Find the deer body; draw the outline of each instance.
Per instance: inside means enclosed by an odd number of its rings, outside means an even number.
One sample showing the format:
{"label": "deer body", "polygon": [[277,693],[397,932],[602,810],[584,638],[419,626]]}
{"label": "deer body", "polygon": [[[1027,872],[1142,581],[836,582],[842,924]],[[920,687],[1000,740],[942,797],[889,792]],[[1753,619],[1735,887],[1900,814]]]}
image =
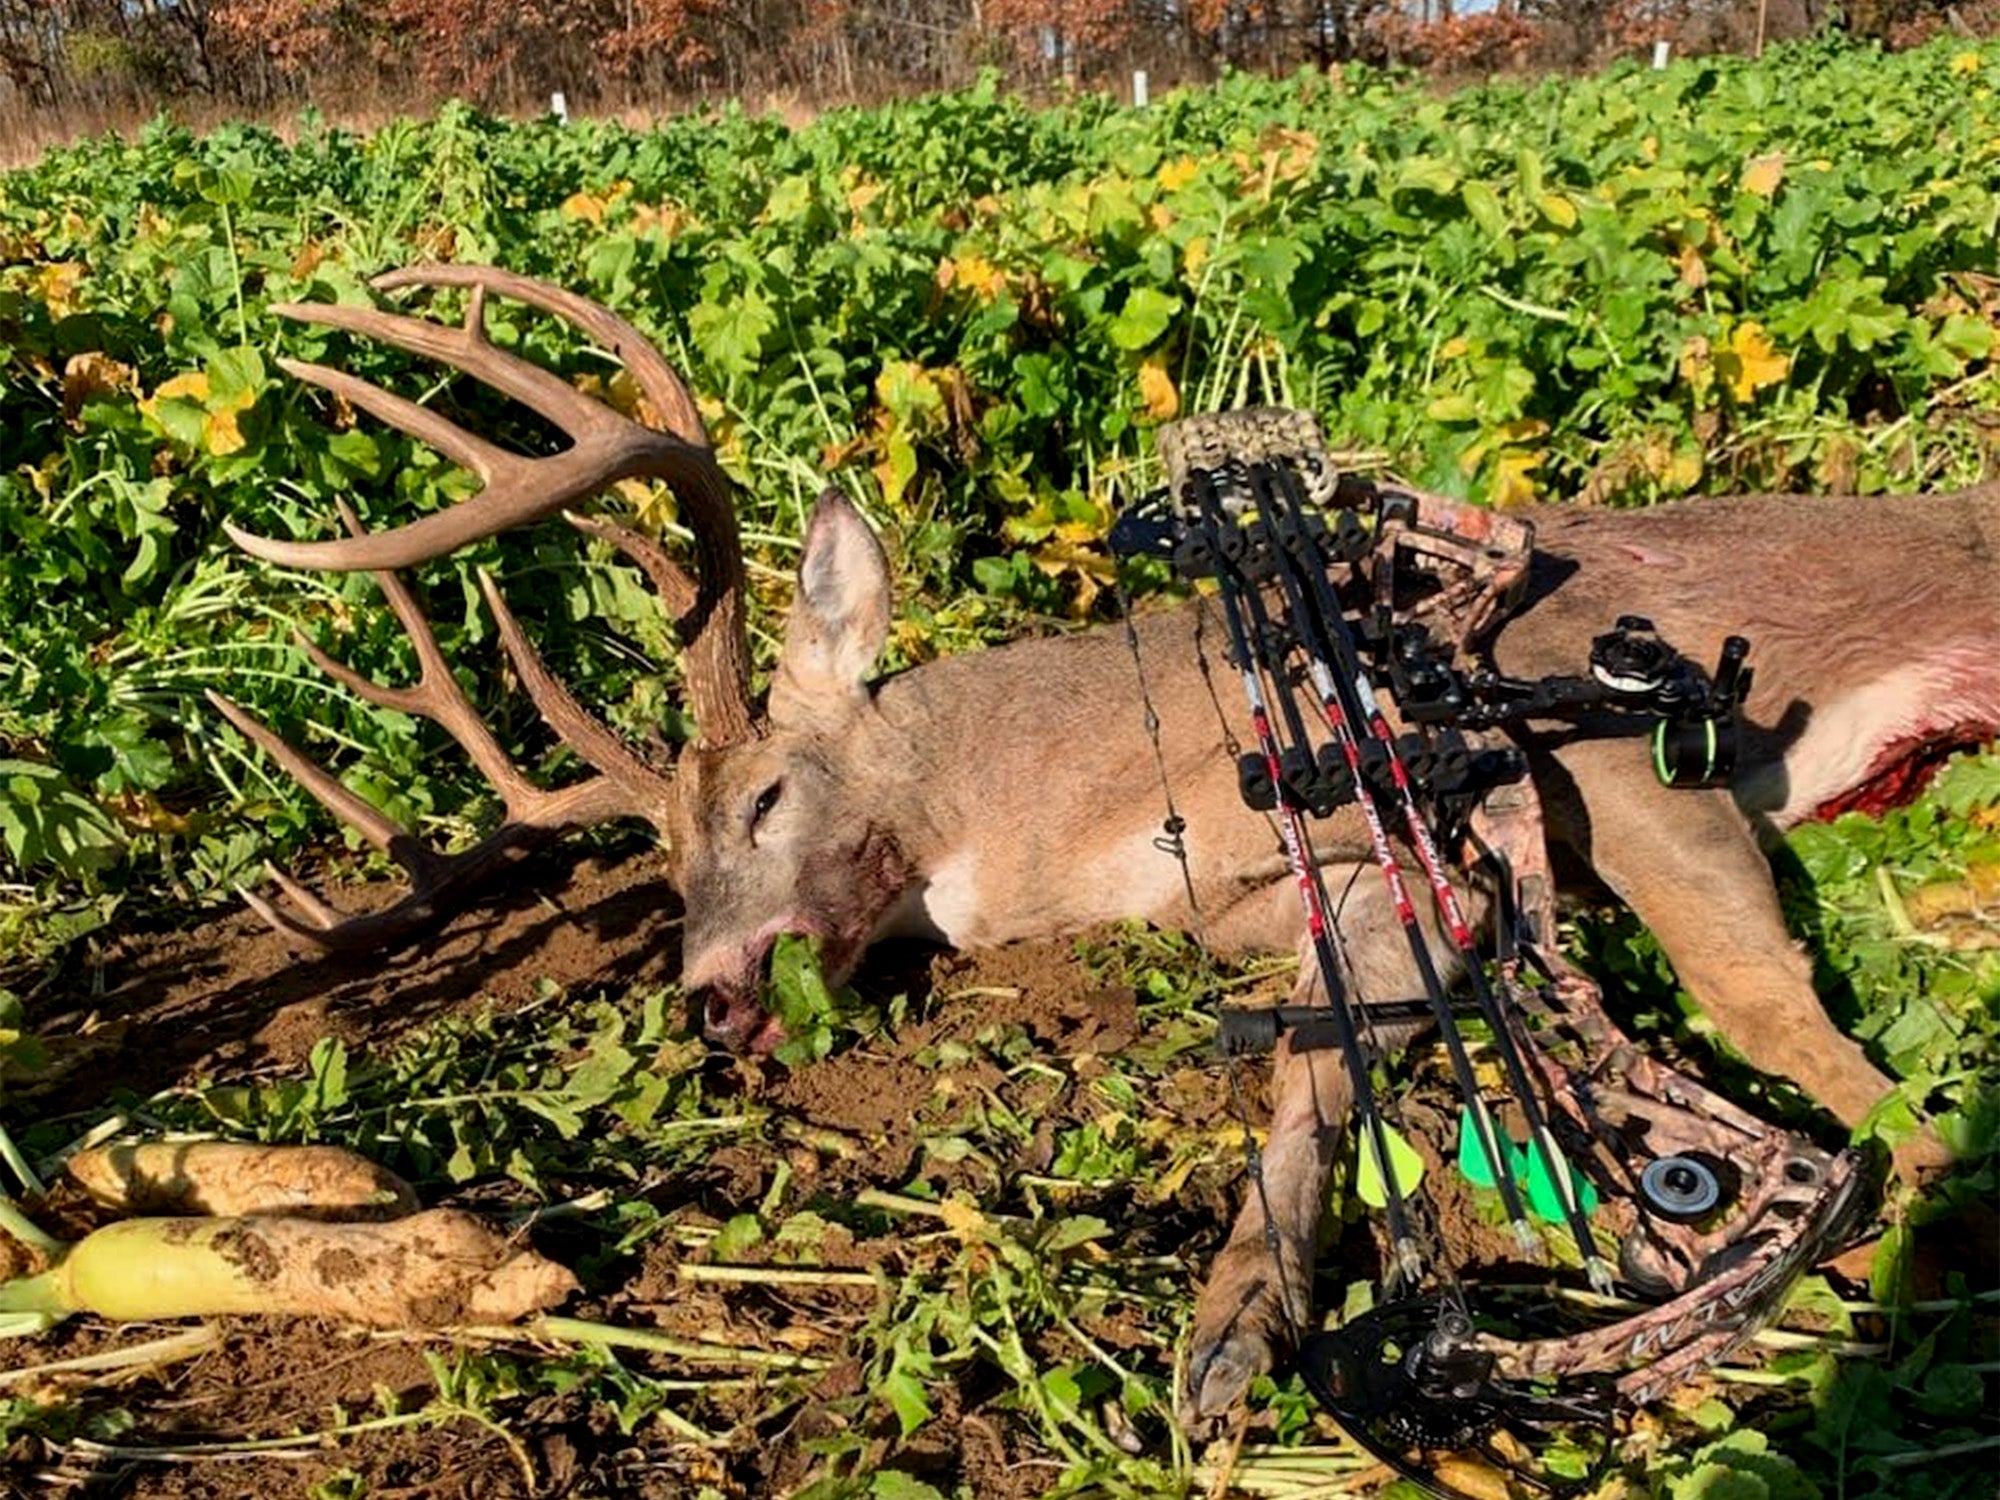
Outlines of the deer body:
{"label": "deer body", "polygon": [[[1303,918],[1271,824],[1242,807],[1230,745],[1253,740],[1220,625],[1199,603],[1141,614],[1137,661],[1120,627],[972,652],[871,683],[893,605],[886,558],[860,514],[832,493],[813,515],[777,675],[762,713],[750,701],[739,545],[722,478],[684,387],[636,331],[593,303],[491,268],[439,267],[398,273],[385,284],[461,285],[474,294],[464,330],[366,308],[289,308],[448,361],[505,389],[571,430],[577,446],[547,460],[508,456],[420,408],[331,370],[287,365],[479,471],[488,490],[459,508],[395,532],[318,544],[235,538],[257,554],[299,566],[391,569],[544,514],[626,474],[668,478],[696,535],[697,580],[652,543],[600,519],[574,523],[613,542],[647,570],[683,631],[699,741],[666,774],[631,753],[551,680],[492,589],[506,650],[545,717],[599,774],[552,793],[513,773],[474,717],[407,592],[380,573],[425,665],[415,689],[385,689],[320,658],[356,692],[436,719],[460,739],[506,794],[510,821],[488,845],[460,856],[409,855],[417,890],[389,912],[347,920],[289,881],[280,882],[303,918],[253,897],[273,921],[306,942],[368,945],[417,929],[447,894],[561,828],[617,816],[646,816],[667,840],[684,906],[684,981],[713,1039],[733,1047],[768,1048],[780,1035],[759,998],[766,959],[779,933],[819,934],[830,979],[842,979],[882,936],[914,932],[966,947],[1061,934],[1116,917],[1195,927],[1218,949],[1297,945]],[[1756,1067],[1790,1078],[1846,1125],[1857,1123],[1891,1086],[1819,1007],[1807,962],[1788,938],[1758,839],[1846,798],[1886,796],[1928,751],[1990,739],[2000,724],[2000,484],[1940,497],[1813,499],[1789,496],[1702,500],[1641,511],[1541,509],[1526,602],[1500,626],[1491,651],[1500,670],[1523,678],[1580,671],[1592,636],[1637,613],[1696,660],[1713,660],[1725,635],[1749,636],[1756,679],[1746,706],[1736,794],[1662,787],[1641,741],[1528,736],[1524,743],[1550,832],[1649,926],[1720,1033]],[[1187,1402],[1197,1417],[1225,1410],[1306,1315],[1314,1237],[1348,1099],[1337,1058],[1279,1047],[1265,1176],[1212,1270],[1196,1313]],[[480,312],[489,289],[570,318],[626,359],[670,429],[652,433],[488,343]],[[1351,806],[1313,827],[1356,989],[1364,1000],[1420,993],[1410,952],[1373,870],[1359,815]],[[401,831],[231,704],[223,711],[381,848],[408,856]],[[1165,782],[1186,825],[1187,872],[1164,843]],[[1302,962],[1297,1003],[1319,1000],[1315,965]]]}
{"label": "deer body", "polygon": [[[1553,837],[1581,859],[1658,934],[1683,981],[1736,1049],[1761,1069],[1791,1078],[1847,1125],[1855,1125],[1892,1086],[1818,1006],[1807,962],[1788,937],[1758,841],[1933,747],[1978,743],[2000,727],[2000,486],[1944,497],[1714,499],[1636,512],[1544,510],[1527,602],[1500,630],[1493,653],[1502,670],[1527,677],[1577,671],[1589,639],[1622,613],[1640,613],[1700,659],[1734,632],[1751,636],[1758,676],[1747,708],[1740,805],[1726,792],[1667,789],[1654,778],[1642,741],[1584,740],[1530,753]],[[1195,604],[1141,617],[1137,651],[1161,734],[1156,763],[1130,646],[1117,628],[994,648],[915,669],[866,690],[858,673],[811,696],[805,741],[826,799],[765,820],[763,849],[733,837],[685,839],[689,989],[706,994],[711,1032],[738,1045],[771,1036],[754,1000],[765,949],[778,930],[819,930],[843,973],[877,937],[913,930],[964,947],[1051,936],[1117,917],[1200,927],[1218,948],[1282,948],[1299,942],[1301,913],[1272,828],[1241,805],[1226,739],[1251,737],[1217,625]],[[1302,1294],[1347,1084],[1324,1057],[1281,1055],[1265,1187],[1292,1273],[1272,1269],[1259,1205],[1252,1201],[1212,1275],[1197,1316],[1191,1398],[1201,1414],[1225,1409],[1268,1360],[1288,1314],[1281,1286]],[[792,641],[840,639],[854,621],[849,663],[871,662],[889,614],[887,569],[860,519],[838,504],[815,518]],[[1315,829],[1361,996],[1413,995],[1418,979],[1372,870],[1359,815],[1350,807]],[[767,742],[735,753],[765,777],[788,762],[801,667],[789,642]],[[1164,840],[1161,765],[1186,828],[1187,883]],[[814,560],[844,554],[843,589],[814,594]],[[819,881],[796,873],[823,858],[842,896],[815,902]],[[761,901],[746,885],[761,856],[774,878]],[[1297,1002],[1310,1003],[1318,980],[1305,963]],[[703,878],[710,860],[728,871],[726,891]],[[713,794],[697,779],[688,792],[703,807]]]}
{"label": "deer body", "polygon": [[[919,667],[865,689],[857,679],[822,689],[803,729],[774,694],[772,737],[723,755],[727,769],[682,775],[690,813],[731,800],[719,777],[747,784],[796,760],[812,768],[818,795],[788,786],[757,843],[723,817],[679,830],[689,909],[688,983],[697,990],[730,980],[721,951],[754,960],[738,933],[782,930],[781,916],[823,929],[850,961],[881,936],[913,933],[968,947],[1053,935],[1118,917],[1205,928],[1224,949],[1288,946],[1299,923],[1273,830],[1241,806],[1224,736],[1251,737],[1218,622],[1193,605],[1141,615],[1137,651],[1160,728],[1159,760],[1145,732],[1139,670],[1121,628],[1015,643]],[[1620,613],[1641,612],[1699,659],[1733,632],[1751,636],[1758,677],[1748,711],[1739,799],[1759,830],[1780,829],[1858,787],[1922,745],[1975,743],[2000,725],[2000,595],[1989,540],[2000,526],[2000,492],[1943,497],[1840,499],[1762,497],[1701,501],[1643,511],[1542,510],[1529,601],[1499,632],[1494,653],[1501,669],[1526,676],[1577,671],[1588,640]],[[1639,848],[1670,839],[1706,805],[1731,820],[1724,796],[1659,788],[1637,742],[1583,742],[1546,757],[1553,834],[1607,874],[1630,864],[1591,836],[1599,799],[1638,804],[1661,821]],[[832,864],[851,872],[866,840],[896,850],[891,883],[837,914],[849,927],[814,918],[785,846],[841,851]],[[1358,815],[1350,808],[1318,829],[1322,857],[1335,864],[1368,859]],[[1183,818],[1198,913],[1163,834],[1162,770]],[[864,571],[868,619],[886,623],[888,576],[877,552]],[[1640,871],[1620,893],[1643,909],[1663,906]],[[853,643],[854,659],[872,661],[875,636]],[[735,1041],[745,1031],[718,1013],[716,1030]],[[848,542],[865,559],[874,547],[858,531]],[[1709,908],[1713,892],[1675,892]],[[747,994],[755,977],[746,969],[733,988]],[[1914,607],[1891,602],[1908,585]]]}

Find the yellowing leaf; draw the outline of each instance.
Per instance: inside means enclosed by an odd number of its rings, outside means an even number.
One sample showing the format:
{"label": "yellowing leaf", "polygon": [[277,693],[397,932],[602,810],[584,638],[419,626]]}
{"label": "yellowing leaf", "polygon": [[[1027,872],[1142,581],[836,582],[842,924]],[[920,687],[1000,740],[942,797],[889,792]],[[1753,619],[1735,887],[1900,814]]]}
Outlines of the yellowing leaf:
{"label": "yellowing leaf", "polygon": [[1680,374],[1698,396],[1705,395],[1713,385],[1715,374],[1715,363],[1710,342],[1705,336],[1697,335],[1690,338],[1683,344],[1678,363]]}
{"label": "yellowing leaf", "polygon": [[1551,192],[1543,194],[1537,201],[1540,210],[1548,220],[1563,229],[1573,228],[1578,220],[1578,212],[1574,203],[1566,195]]}
{"label": "yellowing leaf", "polygon": [[1198,175],[1201,164],[1192,156],[1184,156],[1162,166],[1156,175],[1159,185],[1170,193],[1184,187]]}
{"label": "yellowing leaf", "polygon": [[892,418],[894,427],[928,433],[941,426],[945,408],[944,395],[933,372],[913,361],[887,360],[875,381],[875,392],[883,410]]}
{"label": "yellowing leaf", "polygon": [[1156,1179],[1145,1191],[1146,1200],[1152,1202],[1169,1202],[1181,1191],[1195,1167],[1204,1159],[1197,1154],[1187,1154],[1178,1159],[1166,1172]]}
{"label": "yellowing leaf", "polygon": [[882,459],[872,467],[886,504],[893,509],[900,509],[906,492],[917,474],[918,462],[914,446],[902,435],[891,435],[884,444]]}
{"label": "yellowing leaf", "polygon": [[1956,916],[1986,914],[2000,909],[2000,861],[1969,864],[1964,879],[1933,882],[1920,886],[1904,895],[1903,902],[1908,918],[1919,927],[1935,927]]}
{"label": "yellowing leaf", "polygon": [[[632,512],[642,515],[654,505],[655,487],[638,478],[628,477],[617,481],[612,485],[612,491],[622,497]],[[666,486],[659,486],[662,491]]]}
{"label": "yellowing leaf", "polygon": [[1786,164],[1786,153],[1777,151],[1754,158],[1746,163],[1739,182],[1741,190],[1756,196],[1768,198],[1775,193],[1783,178]]}
{"label": "yellowing leaf", "polygon": [[72,356],[65,364],[63,372],[63,402],[65,419],[74,422],[85,405],[93,399],[136,390],[136,375],[133,369],[100,351],[90,351]]}
{"label": "yellowing leaf", "polygon": [[210,387],[207,374],[202,371],[189,371],[163,382],[150,397],[142,397],[138,402],[139,409],[154,426],[184,446],[193,447],[203,442],[208,420],[205,408],[209,399]]}
{"label": "yellowing leaf", "polygon": [[1263,168],[1272,179],[1279,181],[1292,180],[1304,175],[1311,169],[1318,150],[1318,138],[1308,131],[1279,126],[1267,130],[1260,141]]}
{"label": "yellowing leaf", "polygon": [[935,277],[941,290],[956,286],[964,288],[982,303],[992,302],[1005,288],[1007,280],[1005,272],[975,252],[967,252],[956,257],[948,257],[941,261]]}
{"label": "yellowing leaf", "polygon": [[1670,492],[1687,492],[1700,482],[1704,471],[1704,457],[1698,445],[1672,448],[1659,444],[1648,448],[1646,454],[1646,468]]}
{"label": "yellowing leaf", "polygon": [[[1114,568],[1108,557],[1093,546],[1058,537],[1047,541],[1033,553],[1031,561],[1038,570],[1052,578],[1074,573],[1076,580],[1076,592],[1070,604],[1071,613],[1080,618],[1087,616],[1103,586],[1114,578]],[[1108,1139],[1113,1136],[1125,1119],[1121,1115],[1107,1114],[1095,1122]]]}
{"label": "yellowing leaf", "polygon": [[1968,50],[1955,54],[1950,63],[1950,70],[1955,75],[1964,76],[1976,73],[1980,67],[1980,58],[1978,53]]}
{"label": "yellowing leaf", "polygon": [[1727,347],[1715,355],[1716,371],[1737,401],[1744,404],[1752,400],[1760,389],[1782,382],[1790,371],[1790,358],[1777,350],[1762,327],[1757,321],[1744,321],[1731,331]]}
{"label": "yellowing leaf", "polygon": [[35,276],[35,287],[51,314],[59,318],[68,316],[78,310],[80,287],[88,269],[81,263],[59,262],[40,267]]}
{"label": "yellowing leaf", "polygon": [[211,454],[222,458],[240,451],[248,445],[239,425],[240,415],[255,405],[256,395],[252,389],[242,388],[221,399],[211,397],[208,403],[208,415],[203,427],[202,444]]}
{"label": "yellowing leaf", "polygon": [[1542,452],[1511,449],[1501,453],[1496,461],[1488,492],[1490,502],[1496,509],[1531,503],[1537,496],[1537,488],[1531,476],[1545,456]]}
{"label": "yellowing leaf", "polygon": [[[142,793],[127,791],[106,799],[107,807],[119,821],[136,830],[185,836],[195,828],[191,819],[167,809],[150,791]],[[1,1033],[8,1041],[18,1037],[20,1033]]]}
{"label": "yellowing leaf", "polygon": [[961,1241],[969,1244],[985,1240],[989,1236],[990,1222],[978,1205],[955,1196],[938,1204],[938,1215],[949,1231]]}
{"label": "yellowing leaf", "polygon": [[1473,1500],[1511,1500],[1513,1492],[1503,1472],[1490,1464],[1464,1457],[1448,1457],[1438,1461],[1433,1472],[1437,1480]]}
{"label": "yellowing leaf", "polygon": [[699,222],[697,216],[679,204],[663,203],[656,205],[639,205],[633,209],[629,227],[635,235],[654,233],[670,238],[678,235]]}
{"label": "yellowing leaf", "polygon": [[204,445],[214,456],[227,456],[243,449],[248,444],[239,427],[240,409],[254,403],[254,397],[246,394],[240,406],[233,404],[210,413],[204,432]]}
{"label": "yellowing leaf", "polygon": [[[164,381],[151,396],[138,400],[139,409],[157,426],[184,445],[201,448],[216,456],[229,456],[248,446],[240,425],[240,416],[256,404],[257,390],[246,384],[218,398],[206,371],[188,371]],[[176,403],[163,413],[162,402]]]}
{"label": "yellowing leaf", "polygon": [[1171,376],[1159,360],[1149,359],[1142,364],[1138,373],[1142,415],[1148,420],[1156,422],[1169,421],[1179,413],[1180,397]]}
{"label": "yellowing leaf", "polygon": [[652,408],[637,380],[630,371],[621,367],[610,375],[605,384],[605,399],[622,414],[635,417],[650,426],[659,427],[664,425],[663,416]]}
{"label": "yellowing leaf", "polygon": [[594,225],[602,224],[607,204],[606,199],[579,190],[563,201],[559,210],[566,216],[583,220]]}
{"label": "yellowing leaf", "polygon": [[209,399],[210,389],[208,375],[202,371],[190,371],[170,378],[157,388],[152,399],[190,399],[205,405]]}
{"label": "yellowing leaf", "polygon": [[1196,276],[1209,257],[1210,245],[1206,236],[1197,236],[1189,241],[1183,251],[1183,272],[1189,278]]}

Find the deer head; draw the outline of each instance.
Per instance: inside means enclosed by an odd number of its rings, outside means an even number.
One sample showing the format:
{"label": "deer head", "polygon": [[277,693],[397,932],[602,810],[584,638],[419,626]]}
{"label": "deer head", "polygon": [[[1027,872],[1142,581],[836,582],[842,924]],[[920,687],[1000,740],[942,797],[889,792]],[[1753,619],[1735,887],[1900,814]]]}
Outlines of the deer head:
{"label": "deer head", "polygon": [[832,491],[823,496],[808,526],[795,599],[767,706],[752,739],[727,747],[697,746],[682,757],[672,818],[666,830],[685,906],[684,983],[711,1037],[733,1047],[767,1048],[783,1035],[759,1000],[765,962],[780,933],[816,935],[829,976],[844,979],[914,881],[900,826],[915,803],[897,789],[909,763],[897,732],[878,712],[867,678],[887,635],[892,600],[887,562],[867,524],[847,501]]}
{"label": "deer head", "polygon": [[[535,410],[569,434],[573,445],[550,458],[527,458],[496,448],[427,409],[335,369],[287,360],[284,369],[434,446],[484,479],[482,491],[458,507],[383,533],[367,533],[345,505],[346,539],[286,543],[226,528],[235,544],[261,559],[304,569],[372,570],[417,650],[419,681],[401,689],[369,681],[300,638],[315,664],[369,701],[433,719],[454,736],[505,799],[504,823],[477,847],[447,857],[428,849],[237,705],[211,693],[215,707],[333,811],[409,871],[411,893],[382,913],[345,916],[275,868],[269,871],[290,906],[244,892],[265,919],[301,943],[328,950],[375,948],[425,928],[462,892],[559,832],[631,816],[650,821],[666,843],[673,880],[685,899],[684,976],[710,1036],[732,1047],[769,1047],[782,1035],[758,1000],[764,962],[781,932],[818,935],[830,969],[844,976],[911,883],[898,832],[878,809],[895,806],[896,735],[875,711],[867,677],[888,632],[891,596],[886,558],[863,518],[836,490],[823,495],[807,531],[794,610],[765,712],[751,704],[740,536],[727,485],[687,388],[650,342],[603,307],[539,282],[488,267],[431,266],[390,273],[376,287],[462,286],[472,293],[462,328],[377,310],[324,305],[280,306],[281,315],[359,332],[461,369]],[[559,511],[579,530],[611,542],[650,576],[684,643],[688,696],[700,737],[667,766],[647,760],[595,718],[549,673],[490,578],[480,579],[505,649],[538,711],[595,774],[555,791],[535,786],[510,762],[454,679],[417,602],[393,571]],[[626,363],[664,427],[658,431],[622,416],[488,341],[483,320],[488,293],[506,295],[576,323]],[[569,514],[566,507],[625,477],[661,478],[674,489],[695,542],[691,575],[657,542],[603,519]]]}

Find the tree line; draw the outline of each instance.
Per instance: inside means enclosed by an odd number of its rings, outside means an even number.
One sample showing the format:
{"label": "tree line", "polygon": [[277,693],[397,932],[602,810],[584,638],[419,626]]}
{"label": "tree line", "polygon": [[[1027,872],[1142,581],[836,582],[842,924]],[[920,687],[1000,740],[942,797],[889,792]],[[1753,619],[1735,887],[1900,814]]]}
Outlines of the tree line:
{"label": "tree line", "polygon": [[1833,23],[1905,43],[1944,27],[1989,29],[2000,0],[1708,0],[1002,0],[0,0],[0,102],[37,109],[151,107],[195,96],[228,108],[398,106],[451,94],[491,107],[532,107],[559,90],[578,107],[656,109],[715,95],[796,95],[816,104],[955,86],[996,65],[1023,84],[1122,82],[1141,69],[1158,85],[1203,79],[1226,67],[1284,70],[1360,58],[1465,74],[1509,68],[1585,66],[1665,40],[1684,50],[1747,49]]}

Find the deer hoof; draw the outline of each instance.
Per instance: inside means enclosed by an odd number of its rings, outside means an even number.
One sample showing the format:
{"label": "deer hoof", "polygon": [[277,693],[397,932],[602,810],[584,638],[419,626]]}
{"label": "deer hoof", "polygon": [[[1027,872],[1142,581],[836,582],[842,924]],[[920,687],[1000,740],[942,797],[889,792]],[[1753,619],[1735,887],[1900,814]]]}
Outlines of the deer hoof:
{"label": "deer hoof", "polygon": [[1205,1341],[1198,1337],[1191,1354],[1186,1387],[1181,1404],[1181,1422],[1184,1429],[1195,1435],[1219,1422],[1244,1401],[1252,1380],[1273,1368],[1274,1352],[1269,1338],[1239,1320],[1223,1330],[1219,1337]]}
{"label": "deer hoof", "polygon": [[[1196,1307],[1186,1383],[1180,1404],[1182,1424],[1191,1434],[1212,1425],[1243,1402],[1253,1379],[1272,1370],[1284,1323],[1277,1291],[1260,1265],[1256,1273],[1241,1275],[1244,1257],[1232,1246],[1218,1261]],[[1264,1254],[1259,1246],[1257,1259],[1261,1262]]]}

